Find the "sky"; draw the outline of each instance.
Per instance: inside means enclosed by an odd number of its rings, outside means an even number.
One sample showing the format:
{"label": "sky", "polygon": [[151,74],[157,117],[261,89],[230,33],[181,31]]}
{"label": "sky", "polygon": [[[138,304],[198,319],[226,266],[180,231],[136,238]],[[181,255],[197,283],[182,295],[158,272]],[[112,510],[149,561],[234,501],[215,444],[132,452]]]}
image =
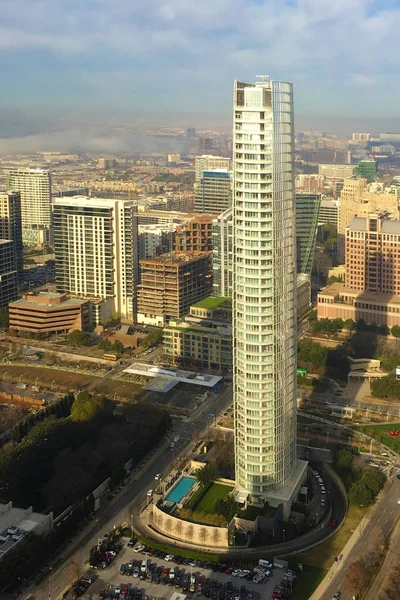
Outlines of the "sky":
{"label": "sky", "polygon": [[295,113],[306,116],[355,117],[399,117],[400,67],[400,0],[41,0],[0,0],[0,68],[3,83],[0,106],[28,110],[75,111],[94,111],[164,113],[231,114],[233,80],[254,81],[257,74],[295,83]]}

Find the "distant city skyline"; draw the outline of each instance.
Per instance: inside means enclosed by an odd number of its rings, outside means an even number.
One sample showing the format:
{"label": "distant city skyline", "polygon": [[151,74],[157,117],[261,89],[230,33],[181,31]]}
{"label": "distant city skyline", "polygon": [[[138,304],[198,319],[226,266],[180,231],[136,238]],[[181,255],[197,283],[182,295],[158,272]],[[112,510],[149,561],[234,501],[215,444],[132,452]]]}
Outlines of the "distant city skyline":
{"label": "distant city skyline", "polygon": [[396,117],[399,113],[397,100],[400,84],[398,73],[400,59],[398,35],[400,20],[399,0],[339,0],[333,3],[328,0],[284,0],[279,3],[269,0],[155,0],[150,4],[142,0],[106,2],[98,0],[83,4],[77,1],[52,3],[15,0],[3,9],[0,65],[6,85],[2,95],[2,105],[22,108],[97,109],[164,111],[223,112],[231,99],[231,82],[234,77],[244,80],[263,73],[293,81],[296,92],[296,114],[358,117],[386,115]]}

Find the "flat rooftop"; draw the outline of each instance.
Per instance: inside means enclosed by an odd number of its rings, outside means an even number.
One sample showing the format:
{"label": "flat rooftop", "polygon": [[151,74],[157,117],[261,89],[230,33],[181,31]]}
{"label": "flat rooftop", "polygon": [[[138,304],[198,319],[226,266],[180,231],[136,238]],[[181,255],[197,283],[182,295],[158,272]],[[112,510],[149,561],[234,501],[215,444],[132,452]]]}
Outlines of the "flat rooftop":
{"label": "flat rooftop", "polygon": [[232,309],[232,299],[228,297],[208,297],[194,304],[190,307],[206,309],[210,309],[210,310],[219,308]]}
{"label": "flat rooftop", "polygon": [[358,301],[392,304],[400,304],[400,296],[387,293],[377,293],[366,291],[362,291],[354,290],[345,286],[345,284],[340,282],[335,282],[320,291],[318,295],[327,295],[333,297],[339,295],[346,295],[350,296]]}
{"label": "flat rooftop", "polygon": [[193,251],[191,252],[174,252],[163,254],[157,257],[142,259],[140,261],[141,264],[157,264],[176,265],[185,264],[199,259],[200,258],[208,258],[211,252]]}
{"label": "flat rooftop", "polygon": [[218,382],[222,380],[222,376],[217,376],[210,374],[192,372],[170,367],[156,366],[146,363],[134,362],[124,370],[124,373],[141,375],[146,377],[155,378],[161,378],[168,379],[171,381],[181,382],[211,388],[215,386]]}

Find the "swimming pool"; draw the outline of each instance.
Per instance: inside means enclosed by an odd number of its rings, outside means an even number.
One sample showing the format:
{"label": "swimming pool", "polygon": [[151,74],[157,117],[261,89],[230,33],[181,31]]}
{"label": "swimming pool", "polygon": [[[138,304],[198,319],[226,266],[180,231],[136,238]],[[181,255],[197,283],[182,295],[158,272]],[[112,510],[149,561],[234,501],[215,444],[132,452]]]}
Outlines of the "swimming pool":
{"label": "swimming pool", "polygon": [[168,495],[165,499],[165,501],[173,502],[178,503],[186,496],[194,485],[196,480],[191,477],[182,477],[181,479],[174,488]]}

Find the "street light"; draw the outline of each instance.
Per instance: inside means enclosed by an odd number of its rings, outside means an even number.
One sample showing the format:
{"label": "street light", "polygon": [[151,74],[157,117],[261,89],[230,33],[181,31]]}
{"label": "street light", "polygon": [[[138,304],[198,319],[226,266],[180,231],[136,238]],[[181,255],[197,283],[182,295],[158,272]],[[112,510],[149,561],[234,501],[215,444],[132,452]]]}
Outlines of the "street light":
{"label": "street light", "polygon": [[53,592],[53,569],[54,568],[50,567],[50,585],[49,600],[52,600]]}

